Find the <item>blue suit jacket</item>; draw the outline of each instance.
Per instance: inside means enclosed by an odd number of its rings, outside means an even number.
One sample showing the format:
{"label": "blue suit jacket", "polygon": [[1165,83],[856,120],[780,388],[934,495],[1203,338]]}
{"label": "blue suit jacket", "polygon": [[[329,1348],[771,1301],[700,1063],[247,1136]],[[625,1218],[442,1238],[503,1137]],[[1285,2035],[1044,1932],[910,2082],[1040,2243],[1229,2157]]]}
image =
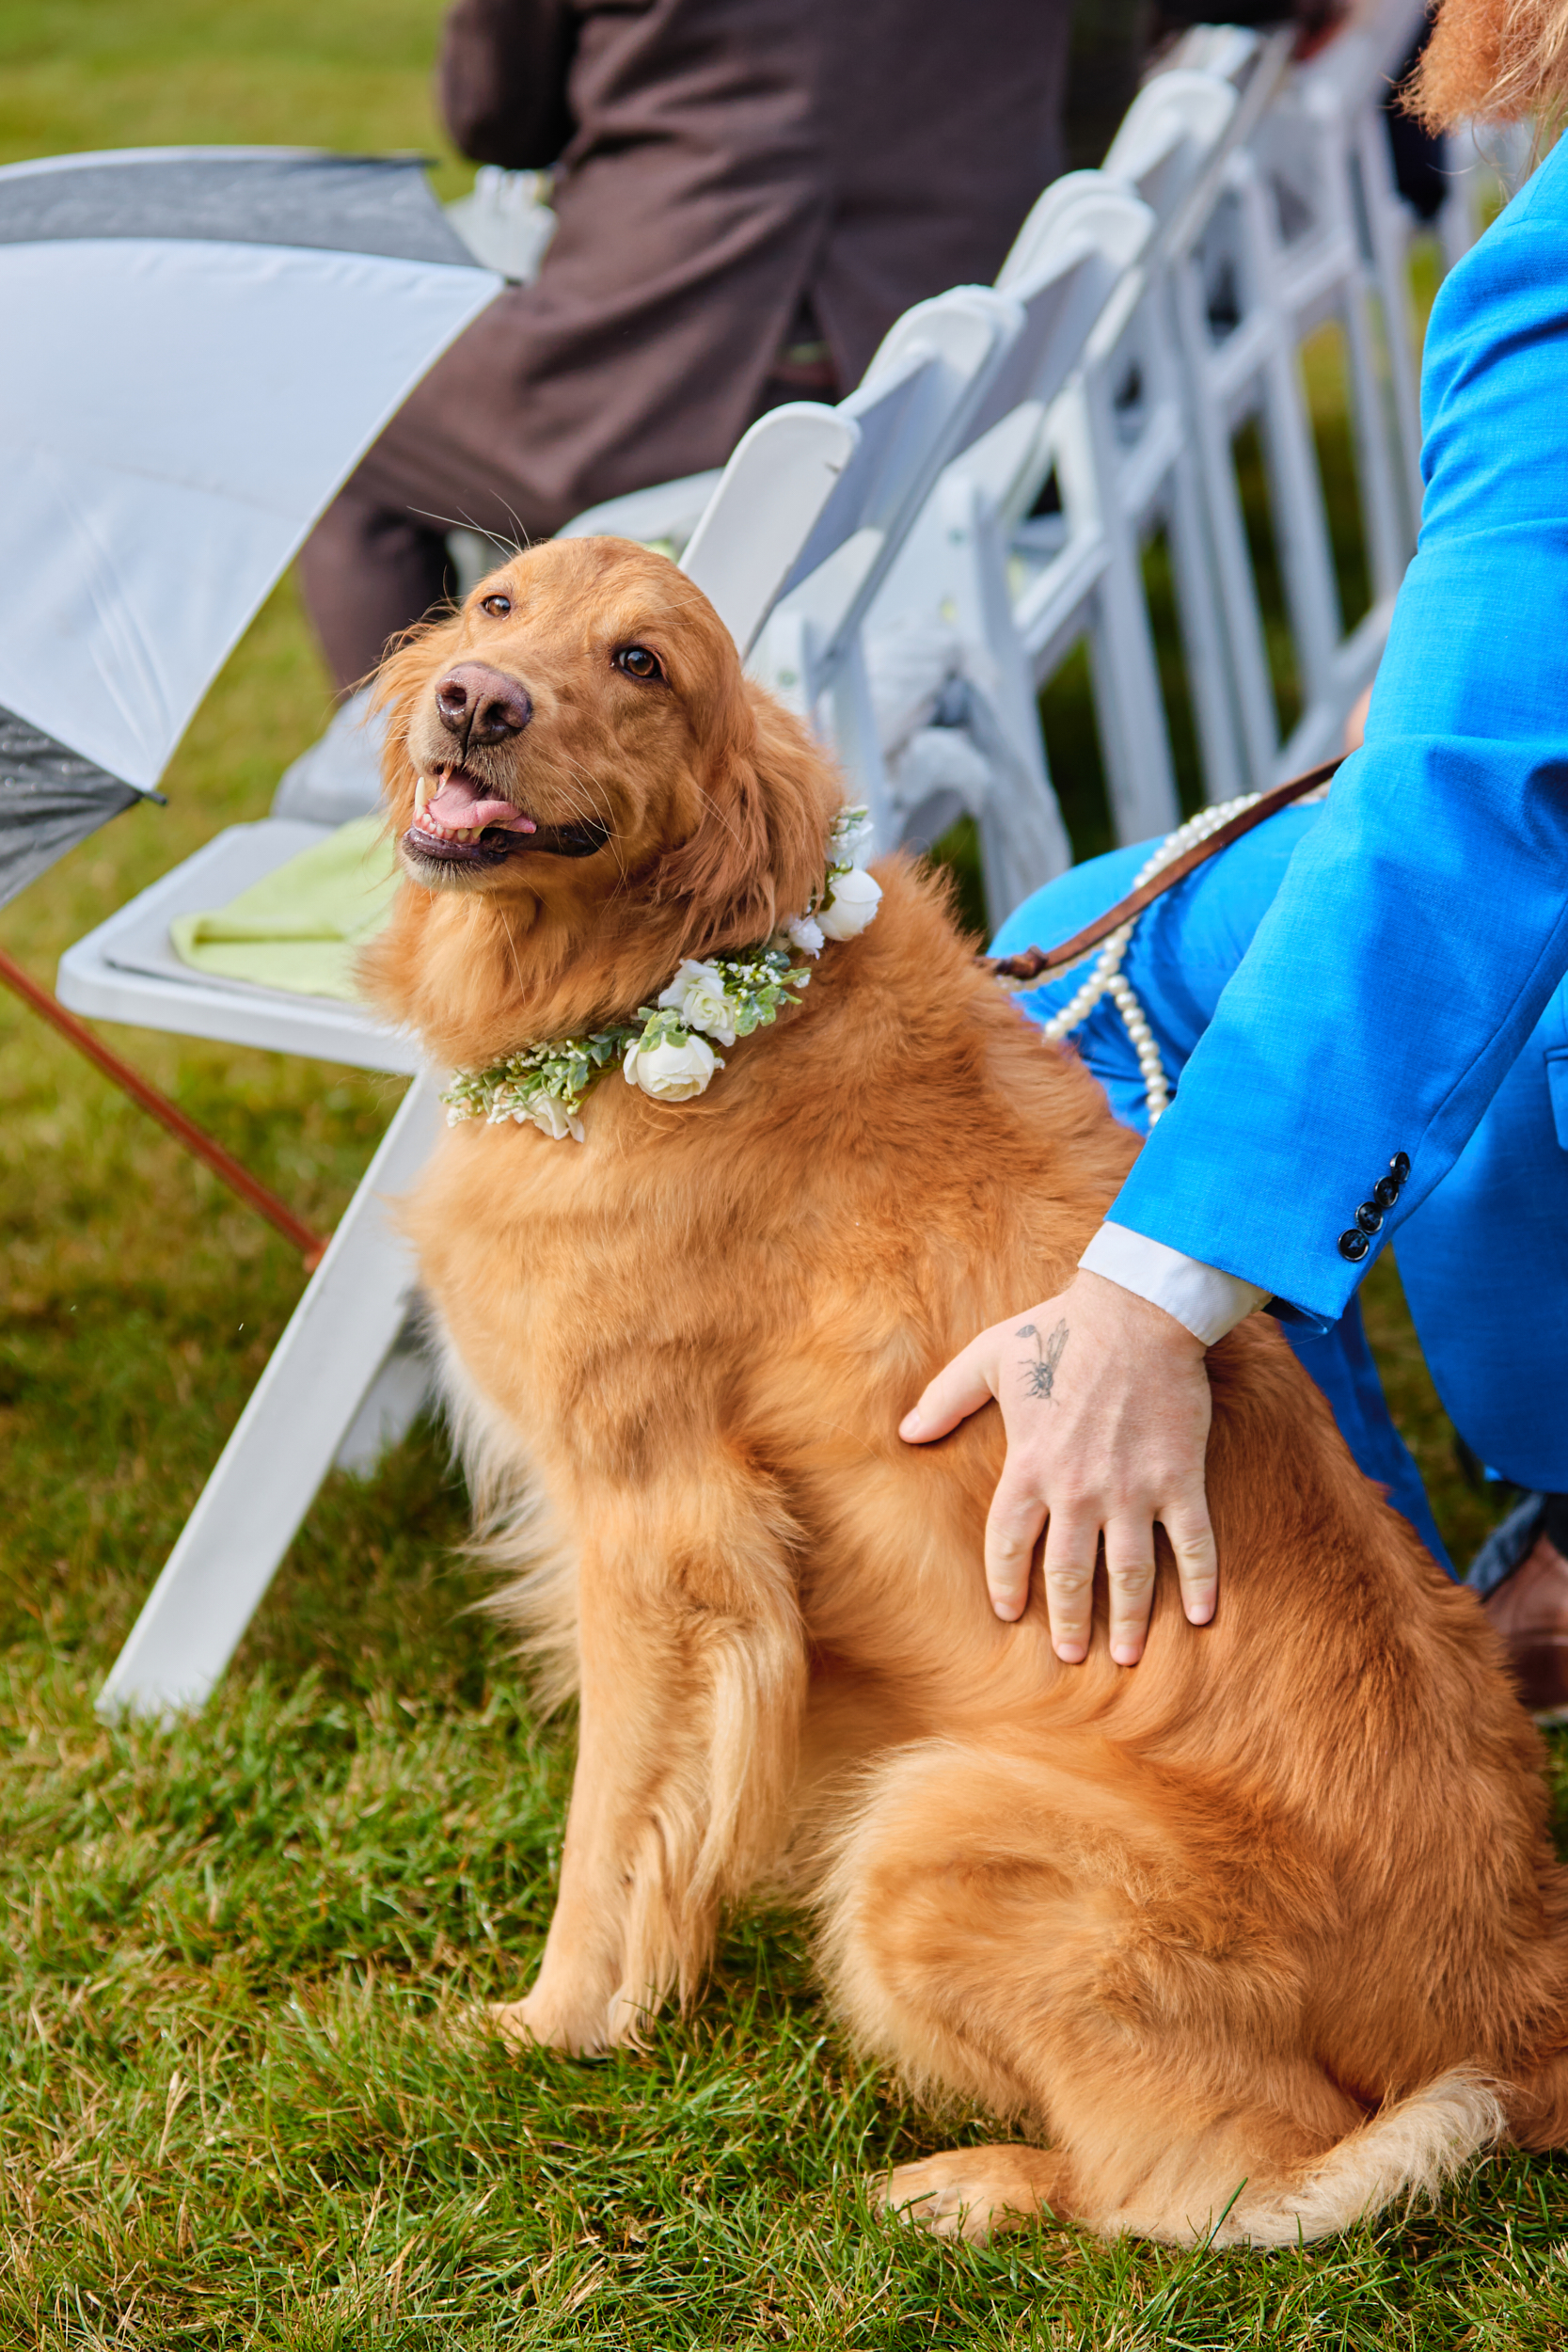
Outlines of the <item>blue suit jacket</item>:
{"label": "blue suit jacket", "polygon": [[[1361,751],[1342,770],[1187,1067],[1176,1101],[1148,1141],[1110,1214],[1118,1222],[1262,1286],[1321,1326],[1338,1317],[1377,1253],[1451,1168],[1568,967],[1568,138],[1443,285],[1430,325],[1423,381],[1425,491],[1419,546],[1400,595]],[[1379,1209],[1371,1192],[1400,1153],[1411,1163],[1396,1202]],[[1358,1257],[1356,1211],[1375,1228]],[[1504,1232],[1479,1246],[1511,1247]]]}

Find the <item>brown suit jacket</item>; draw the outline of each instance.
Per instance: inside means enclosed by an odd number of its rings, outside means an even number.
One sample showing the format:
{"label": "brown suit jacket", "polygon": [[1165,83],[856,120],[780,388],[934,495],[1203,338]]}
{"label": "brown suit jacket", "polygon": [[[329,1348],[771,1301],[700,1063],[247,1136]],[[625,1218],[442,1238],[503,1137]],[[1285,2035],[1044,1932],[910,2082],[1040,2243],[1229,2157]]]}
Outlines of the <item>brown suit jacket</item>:
{"label": "brown suit jacket", "polygon": [[847,389],[856,382],[891,323],[912,303],[956,283],[990,280],[1033,199],[1061,167],[1061,107],[1071,0],[458,0],[447,22],[439,87],[452,135],[469,155],[515,167],[556,166],[558,230],[537,283],[504,294],[429,380],[450,420],[454,401],[476,416],[526,530],[551,531],[591,501],[720,463],[762,405],[770,368],[806,297]]}

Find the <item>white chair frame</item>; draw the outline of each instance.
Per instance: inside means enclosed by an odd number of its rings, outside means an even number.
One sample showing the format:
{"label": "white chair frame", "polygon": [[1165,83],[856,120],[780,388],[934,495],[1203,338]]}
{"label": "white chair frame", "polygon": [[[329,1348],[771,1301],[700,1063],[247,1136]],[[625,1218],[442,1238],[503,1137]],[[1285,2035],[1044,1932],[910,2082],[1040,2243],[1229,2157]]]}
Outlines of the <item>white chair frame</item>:
{"label": "white chair frame", "polygon": [[[1168,326],[1164,285],[1168,255],[1206,215],[1228,152],[1266,102],[1283,67],[1283,45],[1236,34],[1220,47],[1227,72],[1179,69],[1155,78],[1135,100],[1101,171],[1071,173],[1041,197],[999,274],[998,286],[1019,294],[1079,245],[1098,254],[1111,290],[1069,382],[1039,380],[1036,398],[950,464],[872,614],[872,635],[946,619],[961,644],[967,675],[986,676],[1015,771],[1034,788],[1000,793],[993,780],[974,813],[993,920],[1071,860],[1058,814],[1053,834],[1036,814],[1049,793],[1037,695],[1079,641],[1087,640],[1113,817],[1119,837],[1138,840],[1179,821],[1175,776],[1141,566],[1148,539],[1166,531],[1206,770],[1220,798],[1240,768],[1180,359]],[[1061,515],[1037,520],[1032,512],[1053,473]]]}
{"label": "white chair frame", "polygon": [[[1080,356],[1118,279],[1120,260],[1091,236],[1073,233],[1055,241],[1053,251],[1004,291],[1022,315],[1005,364],[966,416],[947,465],[930,469],[912,508],[873,544],[848,542],[842,558],[806,574],[805,561],[774,610],[752,663],[756,675],[832,740],[857,793],[873,810],[880,847],[891,847],[902,836],[909,813],[891,794],[865,655],[867,628],[901,618],[907,604],[897,583],[908,579],[927,583],[940,576],[927,552],[933,532],[948,548],[967,527],[950,491],[959,468],[984,451],[1010,473],[1019,442],[1033,442],[1045,409]],[[996,888],[1021,891],[1062,869],[1071,856],[1046,771],[1028,676],[1006,633],[975,623],[975,662],[985,662],[990,698],[1016,750],[1017,789],[983,812],[985,851]]]}
{"label": "white chair frame", "polygon": [[[1381,102],[1421,16],[1408,0],[1381,0],[1310,62],[1287,75],[1248,141],[1229,155],[1219,197],[1198,236],[1170,260],[1170,303],[1183,365],[1230,675],[1243,774],[1227,773],[1210,797],[1267,786],[1330,755],[1341,739],[1346,715],[1377,666],[1397,590],[1414,547],[1419,510],[1419,415],[1407,276],[1411,216],[1395,191]],[[1341,327],[1372,604],[1354,628],[1345,628],[1302,367],[1302,345],[1326,321]],[[1302,691],[1303,712],[1283,742],[1232,453],[1234,435],[1251,420],[1260,428],[1276,546]],[[1234,296],[1236,314],[1218,326],[1220,290]]]}

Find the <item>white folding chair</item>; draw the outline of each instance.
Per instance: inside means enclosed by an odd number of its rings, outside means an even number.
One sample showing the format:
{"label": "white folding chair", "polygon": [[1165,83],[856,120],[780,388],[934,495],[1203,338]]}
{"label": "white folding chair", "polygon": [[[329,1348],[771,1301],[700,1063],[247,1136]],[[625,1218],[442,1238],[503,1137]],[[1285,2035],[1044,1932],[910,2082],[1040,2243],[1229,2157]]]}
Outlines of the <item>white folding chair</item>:
{"label": "white folding chair", "polygon": [[[1349,709],[1376,667],[1419,513],[1419,420],[1407,287],[1409,216],[1395,189],[1381,101],[1422,16],[1411,0],[1376,0],[1348,30],[1284,79],[1251,136],[1227,158],[1224,188],[1199,235],[1169,262],[1172,297],[1204,499],[1246,785],[1259,789],[1336,749]],[[1341,328],[1371,606],[1353,628],[1345,627],[1303,371],[1303,344],[1328,321]],[[1234,439],[1251,422],[1259,427],[1277,555],[1304,707],[1284,742],[1236,472]]]}
{"label": "white folding chair", "polygon": [[478,261],[515,283],[529,283],[536,277],[556,228],[556,217],[548,204],[549,174],[484,165],[479,169],[470,194],[445,206],[446,217]]}
{"label": "white folding chair", "polygon": [[1081,378],[1065,394],[1053,420],[1053,455],[1069,531],[1061,561],[1047,565],[1020,600],[1020,617],[1042,684],[1078,634],[1087,637],[1111,816],[1118,839],[1129,842],[1169,828],[1180,818],[1170,739],[1143,580],[1144,550],[1162,532],[1166,541],[1206,796],[1220,801],[1245,787],[1191,405],[1172,306],[1173,278],[1213,213],[1232,158],[1273,100],[1286,68],[1289,39],[1207,28],[1183,45],[1181,56],[1202,56],[1201,65],[1180,64],[1144,87],[1107,152],[1102,176],[1149,206],[1156,223],[1116,310],[1094,338]]}
{"label": "white folding chair", "polygon": [[[901,483],[879,485],[879,513],[869,508],[835,560],[814,567],[809,547],[778,601],[752,662],[756,673],[832,739],[860,796],[872,807],[881,845],[890,847],[901,836],[910,811],[890,787],[883,750],[884,723],[868,668],[867,624],[893,601],[894,620],[901,616],[895,583],[911,564],[916,580],[930,578],[930,566],[911,539],[943,530],[938,487],[957,453],[999,444],[1004,453],[1036,430],[1040,410],[1073,364],[1115,282],[1115,269],[1092,241],[1074,238],[1006,296],[973,292],[974,301],[1010,300],[1019,321],[1005,360],[983,391],[958,412],[945,448],[933,441]],[[1054,870],[1064,862],[1065,840],[1041,757],[1026,678],[993,662],[988,680],[996,707],[1007,706],[1011,735],[1023,746],[1010,855],[1017,864]],[[988,834],[995,855],[1004,850],[1000,828]]]}
{"label": "white folding chair", "polygon": [[1147,207],[1106,187],[1097,174],[1077,174],[1075,188],[1021,269],[1009,263],[1001,281],[1023,310],[1025,325],[965,447],[946,466],[872,606],[858,653],[869,677],[895,822],[905,835],[933,826],[927,811],[955,802],[976,818],[987,898],[994,918],[1071,863],[1071,851],[1044,758],[1032,654],[1013,611],[1013,538],[1051,469],[1049,411],[1155,226]]}
{"label": "white folding chair", "polygon": [[[102,1713],[198,1707],[223,1672],[329,1467],[365,1468],[407,1426],[425,1394],[425,1370],[408,1336],[416,1270],[386,1211],[385,1196],[411,1185],[439,1134],[439,1073],[421,1069],[415,1044],[351,1007],[202,978],[177,962],[167,944],[172,916],[222,902],[331,830],[294,818],[231,828],[66,953],[57,977],[61,1001],[87,1015],[413,1074],[415,1078],[99,1696]],[[891,336],[862,394],[839,410],[801,404],[771,412],[748,433],[720,478],[686,553],[686,569],[712,597],[743,649],[760,629],[774,596],[853,533],[898,528],[1005,358],[1022,316],[1005,296],[962,289],[915,311]]]}
{"label": "white folding chair", "polygon": [[[917,730],[909,720],[944,694],[943,665],[955,658],[965,686],[965,715],[972,737],[985,730],[989,758],[970,750],[956,796],[977,816],[989,900],[998,914],[1069,862],[1071,853],[1047,772],[1035,700],[1043,672],[1027,635],[1017,628],[1008,572],[1017,564],[1016,532],[1055,462],[1046,419],[1062,385],[1121,308],[1120,294],[1162,218],[1149,204],[1108,191],[1101,174],[1075,174],[1046,192],[1025,224],[997,282],[1022,309],[1025,322],[1003,372],[977,408],[898,557],[853,584],[827,569],[778,606],[759,652],[758,671],[824,728],[872,805],[886,808],[882,839],[917,828],[934,772],[954,773],[939,730]],[[1211,76],[1171,76],[1136,103],[1121,136],[1137,150],[1129,172],[1171,215],[1200,175],[1235,103],[1235,91]],[[1123,645],[1135,641],[1145,660],[1137,688],[1159,698],[1152,647],[1140,599],[1135,619],[1115,607],[1119,543],[1088,520],[1093,490],[1074,478],[1074,518],[1082,525],[1069,563],[1080,577],[1091,527],[1101,548],[1095,586],[1079,598],[1085,629],[1097,629],[1114,650],[1103,663],[1120,733],[1114,771],[1126,797],[1147,786],[1150,766],[1127,721],[1132,696],[1118,675]],[[883,755],[891,739],[901,771],[890,790]]]}
{"label": "white folding chair", "polygon": [[[1091,251],[1102,275],[1099,310],[1076,355],[1064,336],[1040,349],[1036,396],[951,462],[877,604],[869,629],[872,672],[887,667],[903,644],[948,637],[966,682],[984,681],[987,717],[1003,756],[958,770],[956,799],[977,818],[988,899],[993,919],[1071,859],[1046,774],[1036,696],[1077,644],[1086,639],[1114,819],[1120,838],[1137,839],[1178,821],[1174,771],[1141,566],[1146,544],[1163,530],[1170,547],[1206,774],[1221,798],[1239,766],[1181,368],[1164,300],[1164,258],[1212,205],[1229,145],[1244,135],[1283,67],[1283,44],[1235,32],[1209,40],[1209,57],[1224,71],[1178,69],[1155,78],[1136,99],[1100,172],[1074,172],[1047,190],[1022,229],[997,283],[1022,300],[1066,278],[1074,256]],[[897,772],[906,822],[918,823],[915,792],[942,765],[942,727],[910,739],[918,762],[900,752]],[[1055,513],[1037,512],[1049,484],[1055,488]]]}
{"label": "white folding chair", "polygon": [[[859,646],[860,626],[944,463],[982,419],[990,389],[1028,323],[1020,305],[994,290],[966,286],[916,306],[890,329],[860,387],[831,413],[855,430],[856,453],[784,574],[772,576],[764,522],[779,505],[795,515],[799,492],[764,453],[781,420],[814,414],[808,403],[771,412],[745,436],[700,520],[692,516],[707,479],[700,476],[608,502],[568,524],[567,535],[607,532],[686,547],[681,564],[714,600],[757,675],[804,715],[831,703],[832,739],[883,848],[897,840]],[[743,470],[749,495],[723,498],[724,485]]]}

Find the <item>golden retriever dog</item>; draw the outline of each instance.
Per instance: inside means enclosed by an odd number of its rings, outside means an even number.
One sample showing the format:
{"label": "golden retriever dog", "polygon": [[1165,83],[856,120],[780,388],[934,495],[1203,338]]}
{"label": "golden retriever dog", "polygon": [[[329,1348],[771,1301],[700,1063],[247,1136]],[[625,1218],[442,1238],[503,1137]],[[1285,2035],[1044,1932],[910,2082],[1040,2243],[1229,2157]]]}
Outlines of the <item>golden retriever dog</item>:
{"label": "golden retriever dog", "polygon": [[[1450,1583],[1354,1466],[1322,1398],[1265,1317],[1213,1348],[1209,1489],[1223,1576],[1216,1621],[1188,1625],[1164,1545],[1147,1654],[1132,1670],[1110,1660],[1102,1594],[1087,1662],[1057,1662],[1040,1597],[1010,1626],[987,1602],[981,1533],[1005,1447],[994,1409],[928,1449],[901,1444],[896,1423],[931,1374],[984,1326],[1065,1285],[1137,1147],[1081,1064],[1042,1041],[957,934],[939,882],[893,857],[875,922],[824,946],[799,998],[733,1046],[700,1096],[659,1102],[612,1064],[580,1105],[581,1140],[513,1120],[453,1124],[406,1208],[477,1504],[515,1578],[506,1605],[580,1699],[578,1750],[554,1916],[533,1987],[498,2019],[515,2044],[584,2053],[633,2040],[667,1995],[696,1996],[723,1906],[782,1889],[816,1909],[830,1997],[852,2037],[933,2100],[973,2103],[1030,2134],[905,2165],[881,2185],[890,2207],[971,2239],[1039,2213],[1177,2242],[1297,2243],[1433,2186],[1499,2134],[1536,2149],[1568,2137],[1568,1884],[1549,1843],[1540,1750],[1473,1596]],[[610,1030],[653,1004],[683,961],[753,946],[814,903],[844,784],[805,727],[752,683],[705,598],[662,558],[606,538],[549,544],[516,557],[389,660],[387,792],[407,880],[367,968],[377,1001],[451,1068],[480,1072],[529,1042]]]}

